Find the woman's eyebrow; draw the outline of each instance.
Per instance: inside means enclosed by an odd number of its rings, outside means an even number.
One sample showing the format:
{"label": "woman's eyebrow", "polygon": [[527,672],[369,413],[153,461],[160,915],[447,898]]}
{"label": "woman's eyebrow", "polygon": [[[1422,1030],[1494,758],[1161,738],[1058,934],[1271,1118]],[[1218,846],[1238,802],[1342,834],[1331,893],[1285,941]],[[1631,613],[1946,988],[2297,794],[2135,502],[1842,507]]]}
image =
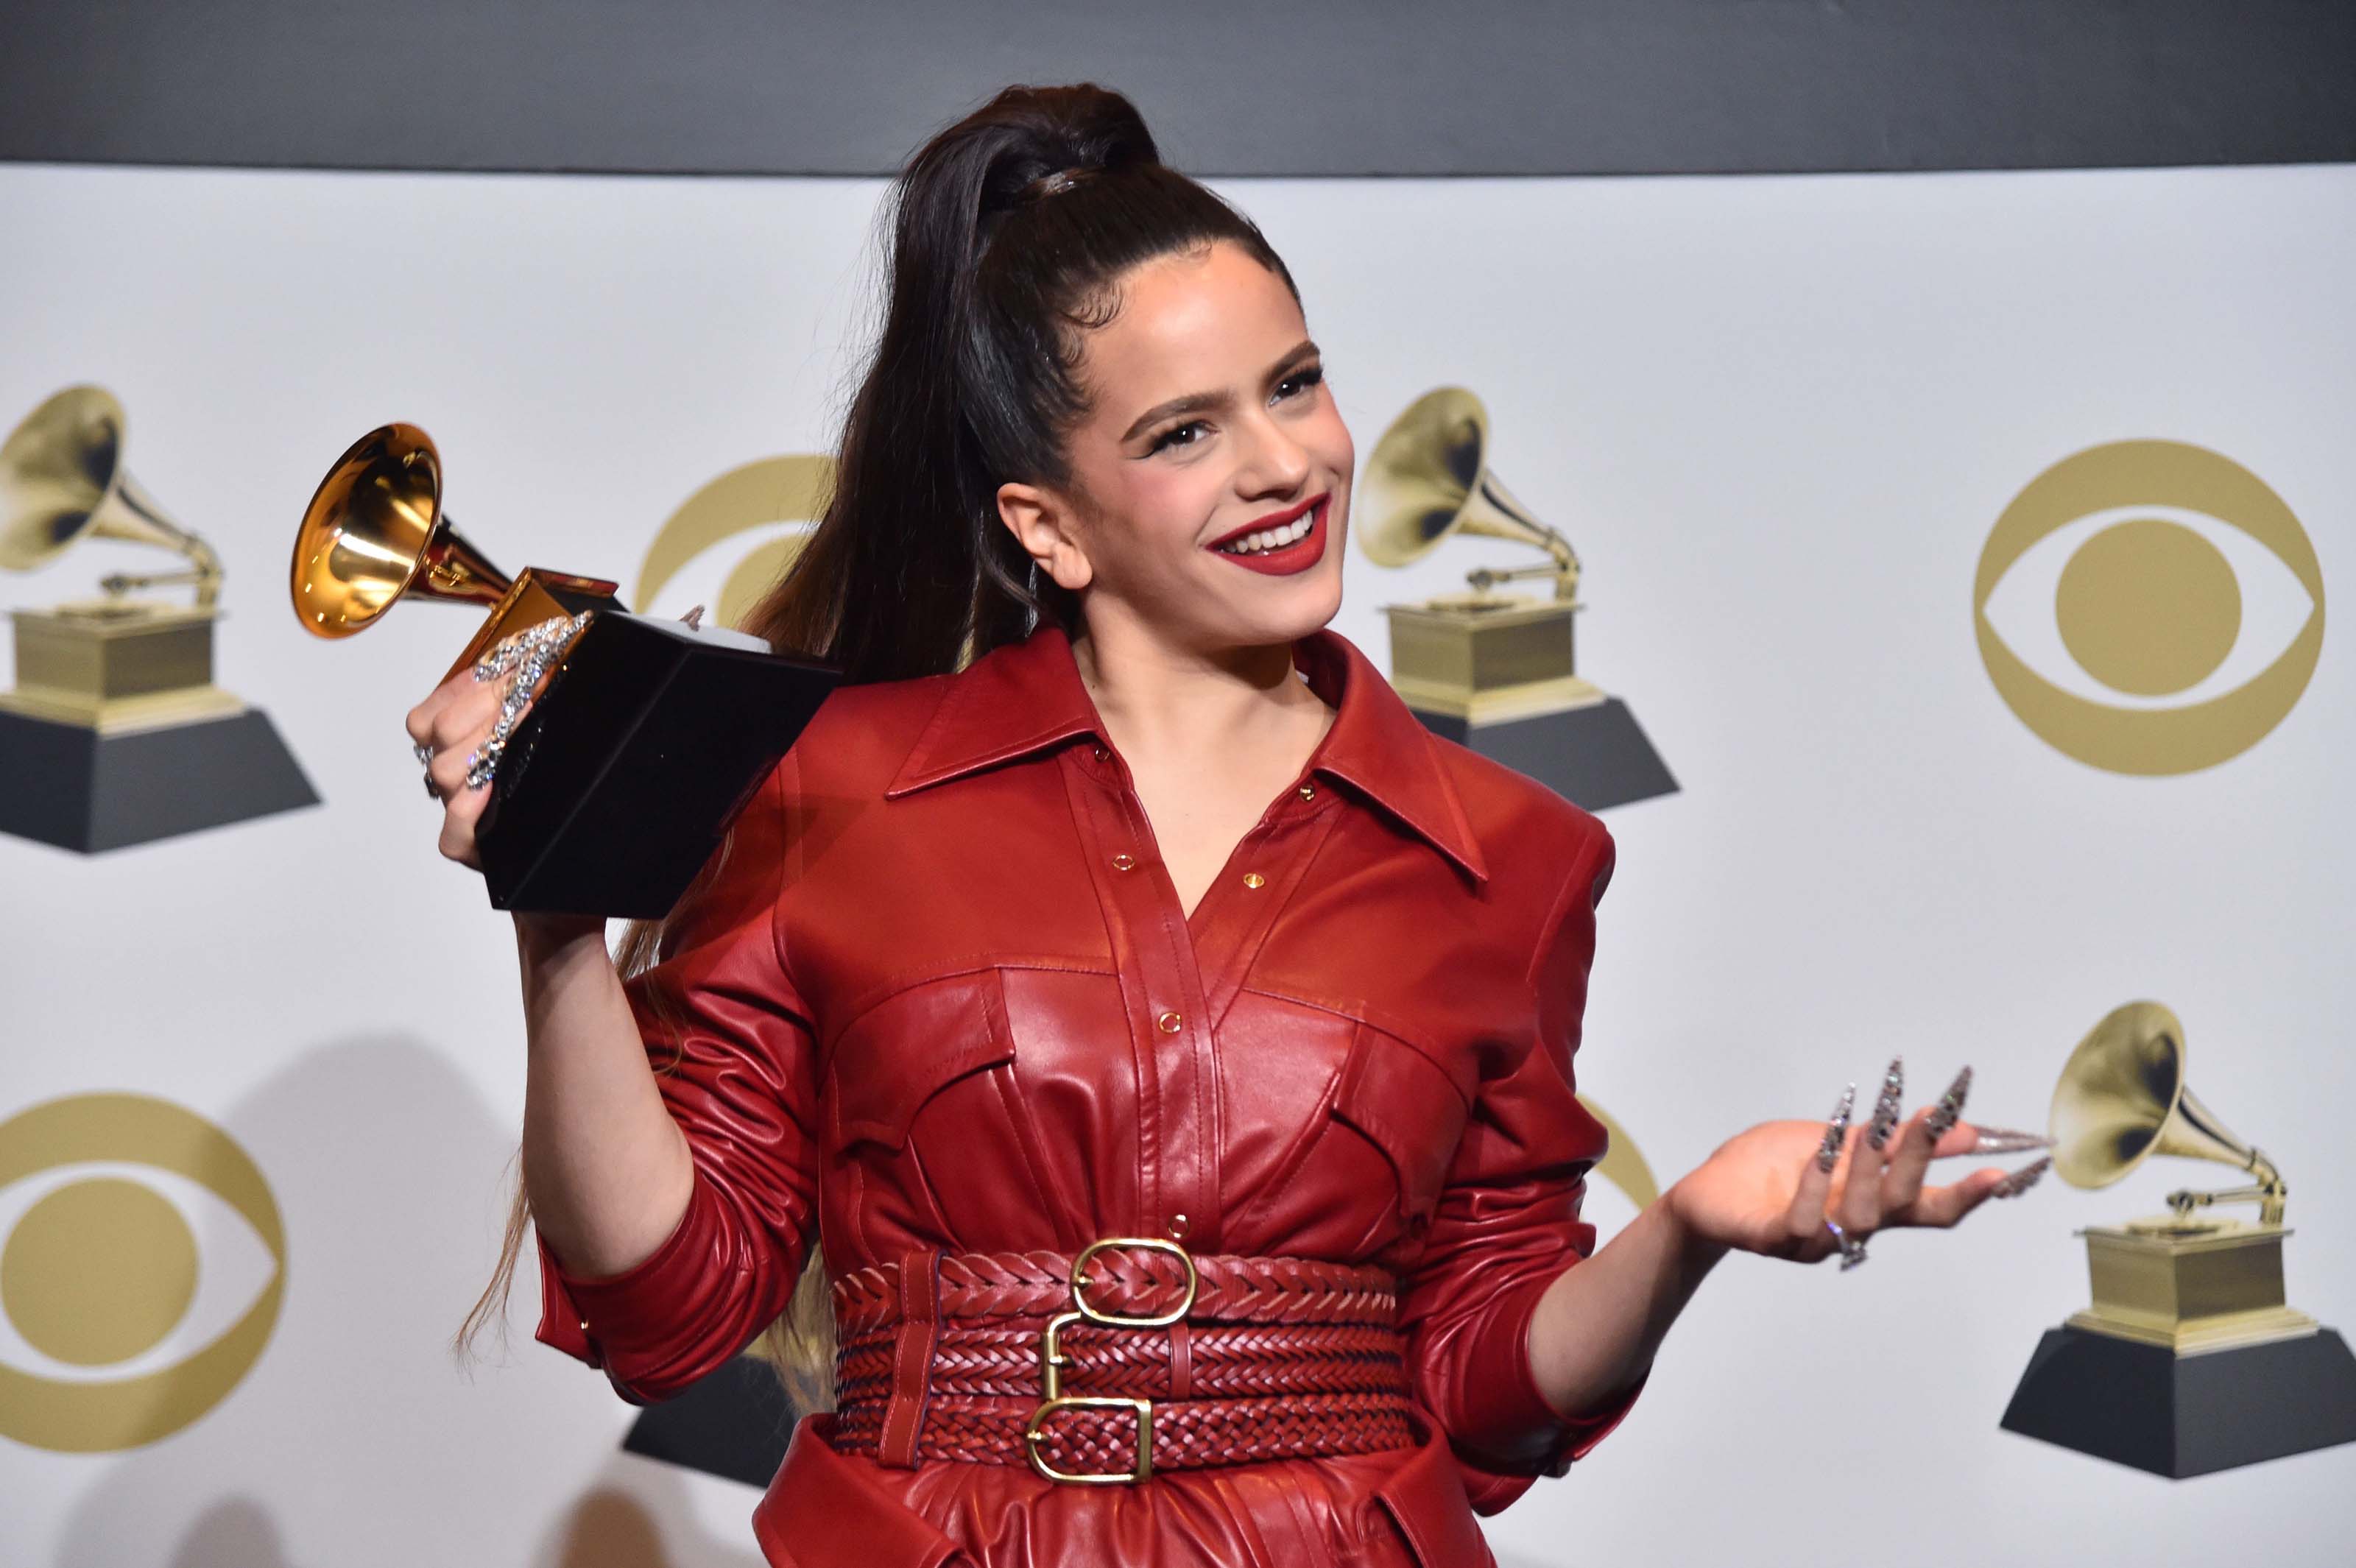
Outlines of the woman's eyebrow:
{"label": "woman's eyebrow", "polygon": [[[1225,390],[1194,392],[1159,403],[1140,415],[1119,439],[1124,443],[1134,439],[1147,428],[1163,419],[1183,413],[1224,411],[1232,403],[1230,394]],[[1269,374],[1269,380],[1277,379],[1300,360],[1315,357],[1321,352],[1313,340],[1306,338],[1278,360]]]}

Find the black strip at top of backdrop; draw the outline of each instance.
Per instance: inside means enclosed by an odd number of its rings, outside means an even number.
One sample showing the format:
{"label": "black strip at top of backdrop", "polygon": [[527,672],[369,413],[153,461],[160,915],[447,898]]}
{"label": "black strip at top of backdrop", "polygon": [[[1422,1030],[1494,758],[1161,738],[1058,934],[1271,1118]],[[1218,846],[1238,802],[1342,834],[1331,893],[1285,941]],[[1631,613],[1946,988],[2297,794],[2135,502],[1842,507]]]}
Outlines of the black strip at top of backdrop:
{"label": "black strip at top of backdrop", "polygon": [[0,159],[349,168],[851,175],[888,175],[926,134],[1007,83],[1098,80],[1133,97],[1174,165],[1205,176],[1527,175],[1903,170],[2356,161],[2356,5],[2345,0],[1334,0],[1284,5],[1259,0],[864,0],[860,5],[758,0],[16,0],[0,9]]}

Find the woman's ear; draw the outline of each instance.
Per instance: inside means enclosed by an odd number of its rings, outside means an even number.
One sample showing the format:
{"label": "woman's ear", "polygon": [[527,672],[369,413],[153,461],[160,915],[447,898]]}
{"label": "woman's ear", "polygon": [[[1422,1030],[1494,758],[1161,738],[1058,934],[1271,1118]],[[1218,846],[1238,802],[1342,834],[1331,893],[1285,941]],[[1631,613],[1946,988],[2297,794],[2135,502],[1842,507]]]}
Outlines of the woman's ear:
{"label": "woman's ear", "polygon": [[1092,581],[1093,570],[1079,541],[1078,516],[1066,498],[1045,487],[1012,481],[1000,486],[997,497],[999,515],[1023,550],[1041,565],[1059,586],[1076,592]]}

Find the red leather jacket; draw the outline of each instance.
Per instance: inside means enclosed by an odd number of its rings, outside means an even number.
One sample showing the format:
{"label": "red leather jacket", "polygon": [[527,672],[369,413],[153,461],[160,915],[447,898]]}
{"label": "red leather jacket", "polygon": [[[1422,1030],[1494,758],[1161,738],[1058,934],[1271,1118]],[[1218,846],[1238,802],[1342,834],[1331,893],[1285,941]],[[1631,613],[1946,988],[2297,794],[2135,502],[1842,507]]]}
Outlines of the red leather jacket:
{"label": "red leather jacket", "polygon": [[1541,1475],[1560,1475],[1620,1421],[1638,1391],[1573,1420],[1547,1406],[1529,1374],[1526,1330],[1540,1293],[1594,1248],[1580,1204],[1607,1136],[1572,1093],[1597,901],[1613,868],[1612,841],[1597,820],[1528,778],[1429,733],[1357,647],[1327,627],[1295,644],[1295,664],[1338,716],[1187,917],[1060,629],[1046,624],[954,674],[839,688],[744,812],[724,864],[684,902],[674,940],[627,990],[698,1176],[678,1230],[640,1265],[605,1280],[573,1275],[542,1244],[543,1340],[603,1369],[626,1399],[664,1399],[734,1357],[785,1307],[815,1227],[837,1274],[920,1249],[1073,1252],[1103,1235],[1162,1235],[1182,1213],[1189,1249],[1376,1264],[1398,1275],[1418,1444],[1398,1450],[1159,1473],[1135,1486],[1060,1486],[1025,1467],[937,1461],[895,1469],[828,1445],[829,1413],[805,1417],[754,1521],[769,1563],[800,1568],[1217,1563],[1480,1564],[1491,1562],[1472,1514],[1503,1509]]}

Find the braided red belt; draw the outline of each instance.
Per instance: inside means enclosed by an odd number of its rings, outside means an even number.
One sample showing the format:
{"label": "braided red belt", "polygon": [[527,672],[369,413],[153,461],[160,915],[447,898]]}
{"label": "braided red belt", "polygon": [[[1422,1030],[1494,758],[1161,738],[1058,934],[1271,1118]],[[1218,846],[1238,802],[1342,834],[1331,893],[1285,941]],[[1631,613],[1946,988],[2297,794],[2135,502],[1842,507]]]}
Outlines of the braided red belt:
{"label": "braided red belt", "polygon": [[1078,1254],[911,1253],[896,1263],[844,1275],[833,1285],[838,1334],[836,1447],[906,1468],[928,1459],[1029,1465],[1061,1482],[1115,1483],[1143,1479],[1153,1471],[1408,1446],[1408,1392],[1394,1277],[1385,1271],[1299,1258],[1190,1254],[1167,1239],[1113,1237],[1092,1243]]}

